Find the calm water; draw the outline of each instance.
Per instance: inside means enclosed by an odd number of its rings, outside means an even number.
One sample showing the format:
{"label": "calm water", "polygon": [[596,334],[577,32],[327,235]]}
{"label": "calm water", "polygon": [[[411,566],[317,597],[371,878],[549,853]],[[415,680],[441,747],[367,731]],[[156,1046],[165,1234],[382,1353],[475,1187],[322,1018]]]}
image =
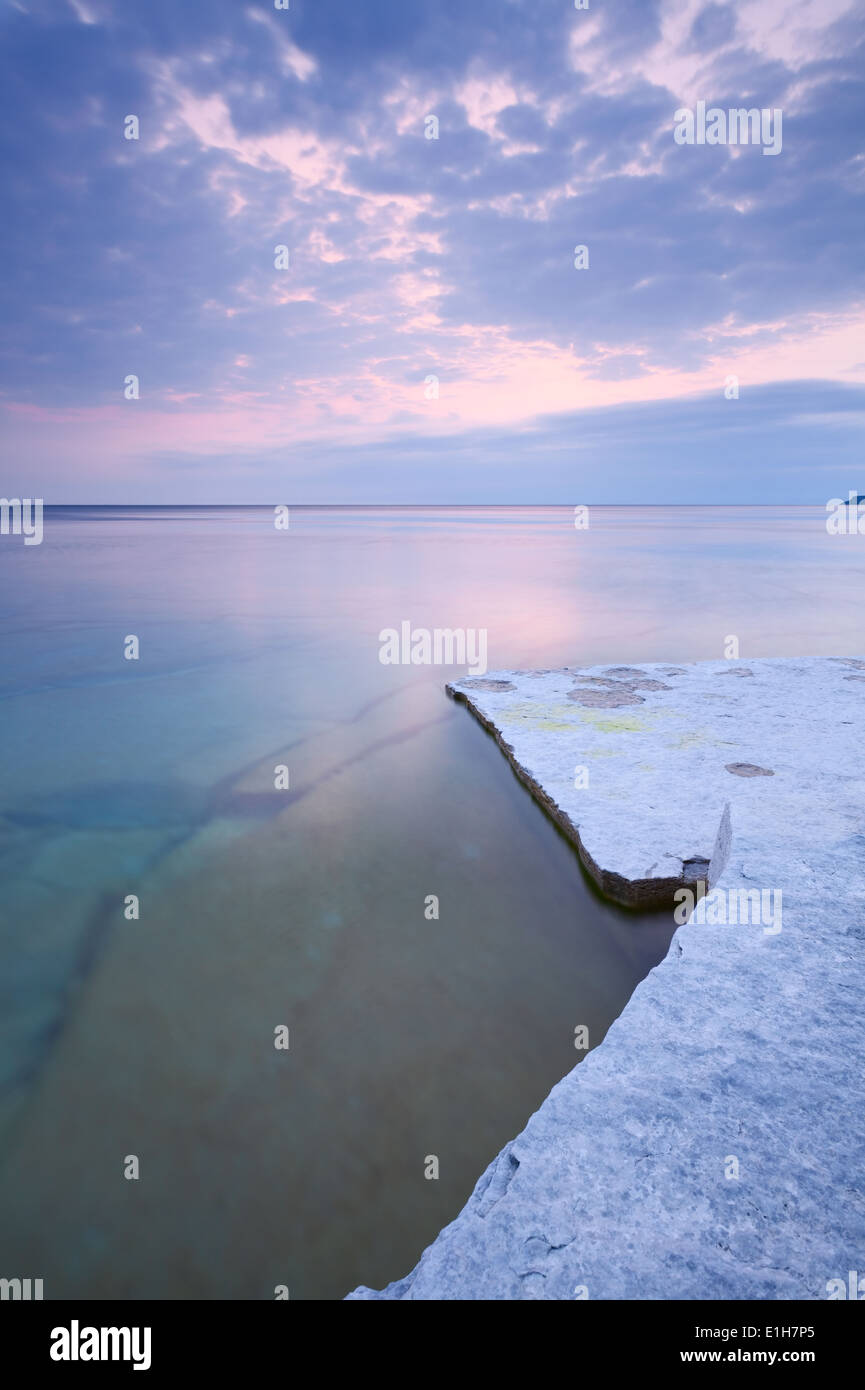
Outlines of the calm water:
{"label": "calm water", "polygon": [[[596,1046],[638,982],[668,949],[668,919],[630,916],[600,902],[584,880],[573,852],[520,786],[488,736],[442,690],[454,670],[380,664],[378,631],[391,626],[486,628],[490,668],[719,658],[733,633],[743,656],[861,653],[865,539],[827,536],[823,509],[593,509],[589,531],[575,531],[570,509],[295,509],[288,532],[276,532],[268,509],[66,509],[49,515],[41,547],[0,538],[2,613],[0,848],[3,876],[0,928],[0,1275],[44,1278],[46,1297],[270,1298],[281,1283],[297,1298],[339,1298],[360,1281],[377,1286],[406,1273],[441,1226],[456,1215],[481,1171],[579,1057],[572,1039],[582,1023]],[[140,897],[140,919],[125,920],[125,895]],[[140,660],[123,659],[124,639],[139,638]],[[272,1046],[278,1025],[290,1028],[289,1051]],[[440,920],[425,919],[424,899],[439,896]],[[289,768],[289,790],[274,790],[274,768]],[[140,1180],[124,1179],[126,1156],[138,1156]],[[439,1158],[439,1180],[424,1179],[427,1155]]]}

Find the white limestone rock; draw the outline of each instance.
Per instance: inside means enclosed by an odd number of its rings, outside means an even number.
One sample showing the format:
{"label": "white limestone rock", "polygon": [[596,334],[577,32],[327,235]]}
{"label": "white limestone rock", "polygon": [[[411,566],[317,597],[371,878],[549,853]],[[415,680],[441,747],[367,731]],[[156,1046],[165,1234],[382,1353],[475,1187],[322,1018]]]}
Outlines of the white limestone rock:
{"label": "white limestone rock", "polygon": [[675,889],[707,879],[716,903],[748,889],[766,890],[782,918],[741,924],[690,921],[678,927],[665,960],[642,982],[601,1045],[570,1072],[481,1177],[465,1208],[425,1252],[415,1270],[381,1292],[359,1287],[351,1299],[826,1298],[828,1281],[865,1269],[865,1196],[863,1192],[865,1040],[861,1020],[865,975],[865,759],[862,754],[862,658],[820,658],[495,673],[448,687],[492,731],[519,775],[579,848],[582,861],[603,890],[627,906],[669,902]]}

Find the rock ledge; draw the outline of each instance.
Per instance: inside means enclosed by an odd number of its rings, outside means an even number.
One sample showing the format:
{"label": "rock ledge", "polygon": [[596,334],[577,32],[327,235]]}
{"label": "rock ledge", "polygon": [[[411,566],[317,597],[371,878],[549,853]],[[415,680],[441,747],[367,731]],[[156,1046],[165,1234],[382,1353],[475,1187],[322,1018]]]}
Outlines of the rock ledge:
{"label": "rock ledge", "polygon": [[865,979],[865,764],[861,749],[863,693],[852,676],[865,669],[860,658],[804,658],[495,673],[448,687],[496,738],[518,775],[574,843],[587,870],[603,891],[627,907],[668,904],[707,881],[710,895],[675,933],[666,959],[640,984],[601,1045],[557,1085],[523,1131],[487,1168],[462,1212],[442,1231],[409,1275],[379,1292],[360,1287],[349,1299],[732,1299],[826,1298],[828,1282],[865,1269],[865,1199],[861,1179],[865,1137],[865,1031],[860,1025]]}

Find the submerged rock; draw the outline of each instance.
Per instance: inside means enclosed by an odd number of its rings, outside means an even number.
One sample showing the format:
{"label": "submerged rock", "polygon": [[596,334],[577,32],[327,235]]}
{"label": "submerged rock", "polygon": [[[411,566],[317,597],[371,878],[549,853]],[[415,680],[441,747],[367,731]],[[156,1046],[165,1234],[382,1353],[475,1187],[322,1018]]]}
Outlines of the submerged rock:
{"label": "submerged rock", "polygon": [[194,826],[204,819],[207,809],[206,794],[200,790],[181,783],[136,781],[132,779],[124,782],[92,783],[76,789],[44,794],[6,812],[7,819],[17,825],[29,828],[60,826],[77,830],[147,828]]}

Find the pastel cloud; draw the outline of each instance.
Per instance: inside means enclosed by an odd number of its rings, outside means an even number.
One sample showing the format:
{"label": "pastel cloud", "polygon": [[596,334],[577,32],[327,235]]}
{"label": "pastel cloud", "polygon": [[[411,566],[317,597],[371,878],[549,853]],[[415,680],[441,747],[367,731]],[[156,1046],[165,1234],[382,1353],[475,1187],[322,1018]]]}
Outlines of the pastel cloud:
{"label": "pastel cloud", "polygon": [[[269,472],[268,451],[347,449],[413,437],[431,441],[561,418],[563,442],[577,413],[712,397],[732,373],[744,392],[800,381],[862,384],[865,301],[858,250],[864,179],[855,131],[863,106],[855,84],[858,48],[853,0],[635,1],[578,11],[550,0],[527,6],[445,1],[433,15],[383,0],[325,15],[315,7],[283,13],[213,0],[206,28],[165,0],[144,11],[107,0],[69,0],[66,10],[35,0],[33,10],[6,13],[6,124],[17,120],[31,143],[10,154],[13,184],[36,189],[9,230],[8,373],[0,404],[21,447],[37,461],[59,448],[100,481],[111,465],[137,479],[167,453],[191,459],[238,451],[238,486]],[[775,161],[735,147],[680,149],[672,142],[672,112],[681,102],[730,100],[785,107],[785,152]],[[141,114],[141,142],[122,140],[122,117],[133,109]],[[141,375],[142,400],[124,404],[121,382],[128,371]],[[591,248],[590,269],[573,269],[575,244]],[[439,378],[439,396],[427,401],[423,386],[430,373]],[[280,243],[291,248],[288,271],[273,264]],[[424,138],[430,114],[440,123],[438,140]]]}

